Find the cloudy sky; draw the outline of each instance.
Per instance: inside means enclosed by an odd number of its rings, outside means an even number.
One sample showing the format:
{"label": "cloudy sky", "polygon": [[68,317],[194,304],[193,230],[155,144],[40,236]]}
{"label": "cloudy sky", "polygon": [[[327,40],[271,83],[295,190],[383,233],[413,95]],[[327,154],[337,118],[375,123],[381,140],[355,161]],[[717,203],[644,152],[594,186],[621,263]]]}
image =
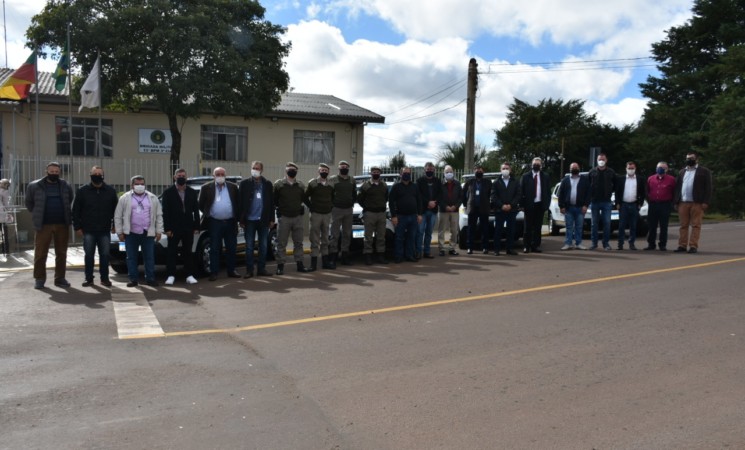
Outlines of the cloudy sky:
{"label": "cloudy sky", "polygon": [[[466,81],[469,58],[476,58],[479,66],[479,89],[476,102],[476,141],[492,149],[495,130],[503,126],[507,109],[515,97],[533,104],[545,98],[585,100],[588,113],[596,113],[601,121],[619,126],[638,122],[646,102],[641,96],[637,84],[656,71],[650,56],[651,44],[665,38],[665,31],[690,19],[693,0],[530,0],[320,0],[311,2],[292,0],[263,0],[268,21],[287,27],[286,38],[293,43],[287,66],[294,92],[333,95],[387,117],[385,125],[371,124],[366,128],[365,165],[382,163],[401,149],[409,162],[418,165],[434,159],[444,144],[465,139]],[[15,68],[28,57],[23,37],[32,15],[42,11],[44,0],[5,0],[7,48],[0,63]],[[56,61],[41,61],[40,70],[53,71]]]}

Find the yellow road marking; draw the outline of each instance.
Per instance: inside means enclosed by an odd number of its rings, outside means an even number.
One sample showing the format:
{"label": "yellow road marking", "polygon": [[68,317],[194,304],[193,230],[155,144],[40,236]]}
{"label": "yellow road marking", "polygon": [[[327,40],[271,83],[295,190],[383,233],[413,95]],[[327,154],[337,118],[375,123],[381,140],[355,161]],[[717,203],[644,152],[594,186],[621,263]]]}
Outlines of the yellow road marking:
{"label": "yellow road marking", "polygon": [[265,329],[347,318],[415,309],[488,299],[559,289],[596,283],[600,283],[630,278],[708,267],[745,261],[745,257],[683,266],[638,272],[592,279],[500,292],[413,304],[359,311],[307,318],[261,324],[232,328],[169,332],[154,334],[145,334],[122,337],[120,339],[142,339],[201,335],[210,334],[223,334]]}

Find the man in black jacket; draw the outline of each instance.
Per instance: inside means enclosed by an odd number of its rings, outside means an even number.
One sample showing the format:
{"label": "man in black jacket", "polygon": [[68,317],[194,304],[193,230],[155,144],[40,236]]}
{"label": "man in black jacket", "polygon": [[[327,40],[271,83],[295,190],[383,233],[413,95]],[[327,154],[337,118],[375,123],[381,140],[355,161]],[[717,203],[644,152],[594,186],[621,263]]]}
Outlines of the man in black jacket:
{"label": "man in black jacket", "polygon": [[391,215],[391,220],[396,229],[394,253],[394,262],[399,263],[404,260],[415,262],[415,247],[414,243],[418,226],[422,220],[422,203],[418,187],[411,181],[411,167],[404,167],[401,171],[401,180],[392,186],[389,196],[389,208]]}
{"label": "man in black jacket", "polygon": [[467,253],[472,255],[474,247],[474,239],[476,226],[477,222],[480,226],[483,253],[488,254],[488,237],[490,205],[490,200],[492,183],[483,179],[484,175],[483,167],[479,164],[474,165],[474,178],[469,179],[463,188],[463,200],[462,202],[465,207],[468,218],[467,241]]}
{"label": "man in black jacket", "polygon": [[548,176],[542,172],[542,159],[537,157],[532,160],[531,171],[523,175],[520,185],[521,193],[521,204],[524,210],[524,220],[525,224],[523,240],[524,240],[524,253],[541,253],[541,237],[544,214],[548,209],[550,202],[550,190]]}
{"label": "man in black jacket", "polygon": [[431,162],[427,162],[424,167],[425,171],[425,175],[417,179],[417,184],[422,202],[423,218],[417,229],[415,245],[415,251],[416,257],[432,258],[431,249],[432,234],[436,223],[439,204],[442,196],[442,183],[440,179],[435,176],[435,165]]}
{"label": "man in black jacket", "polygon": [[558,204],[561,212],[565,218],[565,228],[566,234],[564,244],[560,249],[565,251],[575,248],[581,250],[588,250],[582,243],[584,220],[590,201],[590,184],[587,176],[580,175],[580,165],[573,161],[570,165],[570,174],[561,181],[558,194]]}
{"label": "man in black jacket", "polygon": [[198,198],[199,209],[202,213],[200,227],[209,231],[210,241],[210,281],[215,281],[220,268],[220,255],[224,243],[226,255],[227,276],[231,278],[238,278],[242,276],[236,272],[236,262],[238,223],[239,206],[238,187],[235,183],[226,180],[226,170],[222,167],[218,167],[213,170],[214,181],[206,183],[201,188]]}
{"label": "man in black jacket", "polygon": [[603,231],[603,236],[602,241],[604,250],[611,251],[610,243],[612,206],[611,199],[615,189],[616,175],[614,171],[607,166],[607,156],[601,152],[597,157],[597,166],[591,169],[588,174],[590,182],[591,208],[592,212],[591,223],[591,235],[592,245],[589,249],[593,250],[598,247],[598,237],[599,228],[602,219]]}
{"label": "man in black jacket", "polygon": [[618,245],[618,250],[623,250],[626,224],[629,228],[629,234],[628,241],[630,250],[638,250],[635,246],[636,232],[640,208],[642,207],[646,197],[646,180],[636,175],[636,164],[632,160],[626,163],[626,175],[617,179],[616,184],[615,201],[619,214]]}
{"label": "man in black jacket", "polygon": [[166,285],[171,285],[175,282],[176,266],[176,261],[178,254],[179,243],[181,243],[181,254],[186,274],[186,280],[188,284],[196,284],[197,280],[194,276],[194,268],[193,245],[194,235],[199,233],[199,221],[198,192],[186,186],[187,174],[186,169],[177,169],[174,174],[174,184],[165,190],[161,200],[163,212],[164,230],[168,240],[167,267],[167,276]]}
{"label": "man in black jacket", "polygon": [[239,186],[240,208],[240,223],[244,230],[246,248],[246,273],[243,278],[249,278],[253,276],[255,240],[258,237],[258,253],[257,276],[273,276],[266,269],[266,261],[269,230],[274,226],[275,214],[272,183],[262,176],[264,164],[260,161],[252,161],[251,178],[241,181]]}
{"label": "man in black jacket", "polygon": [[518,255],[513,249],[515,230],[515,226],[520,197],[520,191],[518,181],[511,175],[511,165],[506,162],[501,165],[501,176],[493,181],[491,192],[491,205],[495,210],[495,231],[494,240],[495,254],[499,256],[502,233],[506,223],[506,245],[505,250],[508,255]]}
{"label": "man in black jacket", "polygon": [[118,200],[117,194],[114,188],[104,182],[104,170],[98,166],[94,166],[90,172],[91,183],[82,186],[78,189],[72,205],[73,226],[77,235],[83,238],[85,280],[82,285],[86,287],[93,285],[94,273],[95,252],[98,247],[99,261],[99,272],[101,279],[101,284],[108,287],[112,286],[109,276],[109,264],[110,238],[113,227],[113,219]]}

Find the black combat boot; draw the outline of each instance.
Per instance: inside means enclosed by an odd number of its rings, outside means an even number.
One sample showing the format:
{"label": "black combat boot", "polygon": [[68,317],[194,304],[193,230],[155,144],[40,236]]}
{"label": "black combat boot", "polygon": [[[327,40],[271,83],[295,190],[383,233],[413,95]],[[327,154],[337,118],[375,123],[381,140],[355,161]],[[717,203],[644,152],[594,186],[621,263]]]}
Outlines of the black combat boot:
{"label": "black combat boot", "polygon": [[304,265],[303,261],[297,261],[296,266],[297,264],[297,272],[306,273],[312,271],[307,268]]}
{"label": "black combat boot", "polygon": [[311,259],[311,264],[310,269],[307,270],[310,272],[312,272],[317,270],[318,257],[314,256],[312,256]]}
{"label": "black combat boot", "polygon": [[341,264],[347,266],[351,266],[353,265],[350,259],[349,258],[349,253],[347,252],[342,252],[341,259]]}
{"label": "black combat boot", "polygon": [[385,258],[384,254],[380,253],[379,252],[376,256],[376,262],[379,264],[388,264],[388,262]]}
{"label": "black combat boot", "polygon": [[276,274],[279,275],[283,275],[284,273],[284,264],[277,264]]}
{"label": "black combat boot", "polygon": [[364,255],[364,260],[366,265],[373,265],[372,254],[367,253],[365,254]]}
{"label": "black combat boot", "polygon": [[338,256],[337,253],[330,253],[328,256],[328,260],[329,268],[333,270],[335,270],[337,267],[336,263],[337,257]]}
{"label": "black combat boot", "polygon": [[330,261],[330,255],[322,255],[322,267],[325,271],[327,269],[331,269],[332,271],[336,267],[332,265]]}

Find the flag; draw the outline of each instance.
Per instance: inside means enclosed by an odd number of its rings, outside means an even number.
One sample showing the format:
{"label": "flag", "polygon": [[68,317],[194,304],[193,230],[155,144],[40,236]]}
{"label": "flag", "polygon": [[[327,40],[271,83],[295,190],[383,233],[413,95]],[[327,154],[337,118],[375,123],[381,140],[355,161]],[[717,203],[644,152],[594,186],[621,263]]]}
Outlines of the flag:
{"label": "flag", "polygon": [[36,83],[36,75],[35,71],[36,61],[36,52],[34,51],[24,64],[12,73],[0,87],[0,98],[14,100],[22,100],[27,97],[32,84]]}
{"label": "flag", "polygon": [[56,70],[54,74],[55,82],[55,89],[58,91],[62,91],[65,89],[69,67],[69,50],[66,44],[59,61]]}
{"label": "flag", "polygon": [[78,111],[81,112],[83,108],[95,108],[100,106],[99,98],[100,86],[100,55],[96,61],[89,75],[80,91],[81,95],[81,104]]}

